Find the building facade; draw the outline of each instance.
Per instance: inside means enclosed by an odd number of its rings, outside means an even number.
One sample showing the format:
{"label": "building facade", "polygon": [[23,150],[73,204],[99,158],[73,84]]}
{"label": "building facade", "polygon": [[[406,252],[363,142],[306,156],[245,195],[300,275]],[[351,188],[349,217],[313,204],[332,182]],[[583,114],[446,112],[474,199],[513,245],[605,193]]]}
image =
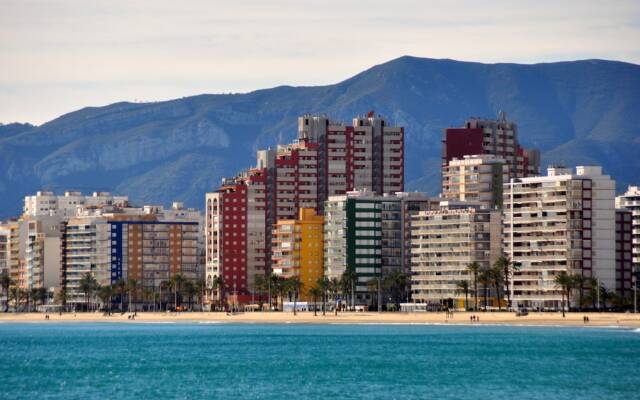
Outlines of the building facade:
{"label": "building facade", "polygon": [[413,214],[431,207],[435,200],[422,194],[412,193],[398,193],[394,195],[379,196],[366,191],[354,191],[342,196],[331,196],[325,204],[324,221],[324,257],[325,275],[331,278],[340,278],[349,268],[356,273],[357,280],[355,301],[360,304],[370,304],[374,299],[367,285],[373,279],[381,278],[386,274],[394,272],[410,273],[411,248],[407,239],[410,235],[410,219]]}
{"label": "building facade", "polygon": [[[562,290],[555,284],[555,278],[559,273],[578,274],[585,278],[597,278],[606,289],[614,290],[616,285],[615,258],[615,227],[614,192],[615,182],[608,175],[603,175],[601,167],[580,167],[574,173],[570,169],[559,167],[548,168],[547,176],[516,179],[504,185],[504,251],[521,268],[513,274],[511,286],[514,307],[559,309],[561,302]],[[571,304],[577,304],[574,297]]]}
{"label": "building facade", "polygon": [[522,148],[519,143],[517,124],[506,119],[506,114],[502,111],[497,120],[473,118],[468,119],[463,127],[445,129],[443,136],[443,145],[442,168],[446,169],[449,163],[455,158],[462,160],[465,156],[491,154],[504,160],[508,168],[508,178],[515,178],[540,175],[540,156],[538,150]]}
{"label": "building facade", "polygon": [[461,203],[448,204],[444,201],[440,209],[420,212],[413,216],[411,241],[412,249],[412,298],[414,302],[425,303],[436,306],[464,308],[465,296],[457,286],[459,282],[466,281],[472,294],[473,276],[468,269],[469,264],[476,263],[484,270],[489,269],[502,253],[501,212],[481,207],[477,205],[472,206]]}
{"label": "building facade", "polygon": [[89,196],[84,195],[80,192],[76,191],[67,191],[62,195],[56,195],[50,191],[38,191],[35,195],[25,196],[23,211],[24,215],[32,217],[47,216],[56,216],[66,218],[76,216],[78,207],[93,207],[116,206],[125,207],[128,203],[128,196],[115,196],[108,192],[95,192]]}
{"label": "building facade", "polygon": [[616,208],[624,208],[630,210],[632,214],[632,267],[637,279],[635,280],[640,281],[640,186],[629,186],[626,192],[616,198]]}
{"label": "building facade", "polygon": [[194,281],[202,276],[198,258],[199,213],[193,210],[184,210],[179,203],[175,203],[173,208],[168,210],[155,206],[146,206],[141,208],[111,209],[72,218],[62,224],[60,286],[66,290],[67,304],[84,303],[84,295],[80,290],[79,282],[88,272],[94,277],[99,285],[113,285],[120,281],[136,280],[140,289],[157,293],[160,289],[160,285],[180,273],[185,279]]}
{"label": "building facade", "polygon": [[504,183],[508,182],[509,171],[505,160],[490,154],[465,156],[461,159],[454,158],[442,169],[442,194],[443,198],[465,201],[477,202],[483,206],[492,209],[501,208],[503,198],[502,191]]}
{"label": "building facade", "polygon": [[627,209],[616,209],[615,214],[615,260],[616,292],[624,298],[630,299],[633,295],[633,275],[634,271],[632,261],[632,234],[633,230],[632,221],[632,211]]}
{"label": "building facade", "polygon": [[220,275],[241,301],[249,299],[256,274],[266,275],[271,271],[272,229],[277,220],[296,220],[299,208],[310,208],[321,215],[327,196],[347,193],[356,188],[380,194],[385,192],[400,191],[404,188],[404,131],[402,127],[389,126],[384,118],[371,114],[354,118],[352,126],[346,126],[321,116],[303,116],[298,119],[298,138],[293,144],[278,146],[276,150],[258,150],[256,167],[247,170],[232,179],[226,179],[216,192],[206,194],[205,254],[207,280],[211,283]]}
{"label": "building facade", "polygon": [[302,285],[300,296],[302,300],[311,300],[307,293],[323,275],[323,217],[316,214],[315,210],[311,208],[301,208],[297,220],[280,220],[274,225],[273,234],[273,273],[284,278],[298,277]]}

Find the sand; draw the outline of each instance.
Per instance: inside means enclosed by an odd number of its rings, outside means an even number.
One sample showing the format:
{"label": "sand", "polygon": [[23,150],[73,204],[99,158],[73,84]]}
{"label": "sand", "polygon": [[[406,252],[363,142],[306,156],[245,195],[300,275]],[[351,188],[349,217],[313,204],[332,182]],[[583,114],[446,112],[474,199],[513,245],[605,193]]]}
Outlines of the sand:
{"label": "sand", "polygon": [[[367,324],[471,324],[470,315],[479,315],[480,321],[473,324],[529,325],[552,326],[600,326],[636,328],[640,327],[640,314],[626,313],[567,313],[564,319],[561,313],[531,313],[527,316],[518,316],[509,312],[491,312],[483,313],[455,312],[452,318],[447,318],[445,312],[388,313],[364,312],[352,312],[340,313],[336,316],[332,313],[328,313],[324,316],[320,313],[315,317],[312,312],[299,312],[294,316],[292,312],[249,312],[230,315],[219,312],[193,312],[167,313],[139,312],[134,320],[128,319],[129,313],[106,316],[101,313],[77,313],[49,314],[50,319],[46,320],[43,313],[0,313],[0,322],[112,322],[135,323],[217,322],[222,323],[289,323],[318,324],[326,323]],[[590,320],[586,325],[583,321],[583,316],[588,316]]]}

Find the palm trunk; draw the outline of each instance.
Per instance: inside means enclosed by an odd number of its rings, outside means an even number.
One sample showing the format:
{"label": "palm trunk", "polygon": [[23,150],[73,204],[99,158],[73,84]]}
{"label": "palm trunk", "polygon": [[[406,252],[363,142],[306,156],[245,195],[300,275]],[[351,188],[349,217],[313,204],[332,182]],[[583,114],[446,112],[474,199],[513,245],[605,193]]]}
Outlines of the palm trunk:
{"label": "palm trunk", "polygon": [[474,311],[478,312],[478,285],[477,274],[474,273]]}
{"label": "palm trunk", "polygon": [[501,299],[499,287],[500,286],[498,282],[497,281],[495,285],[496,291],[496,298],[498,303],[499,311],[501,311]]}

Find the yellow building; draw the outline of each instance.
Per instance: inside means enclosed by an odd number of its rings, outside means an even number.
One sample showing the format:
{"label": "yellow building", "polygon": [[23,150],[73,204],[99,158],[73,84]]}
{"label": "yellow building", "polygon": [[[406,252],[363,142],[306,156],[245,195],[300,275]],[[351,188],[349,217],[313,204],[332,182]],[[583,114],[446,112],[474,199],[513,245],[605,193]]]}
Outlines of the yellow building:
{"label": "yellow building", "polygon": [[323,217],[315,214],[315,210],[311,208],[300,208],[298,219],[294,220],[279,220],[275,225],[273,232],[273,272],[277,275],[287,278],[298,276],[303,285],[300,296],[300,300],[310,300],[307,295],[309,289],[313,287],[323,274]]}

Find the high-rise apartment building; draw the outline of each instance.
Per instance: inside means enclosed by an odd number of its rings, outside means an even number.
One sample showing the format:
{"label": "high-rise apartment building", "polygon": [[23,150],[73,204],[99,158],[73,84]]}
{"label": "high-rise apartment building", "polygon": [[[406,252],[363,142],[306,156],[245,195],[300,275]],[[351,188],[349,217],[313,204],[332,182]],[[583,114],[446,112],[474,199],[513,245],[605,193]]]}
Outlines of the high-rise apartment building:
{"label": "high-rise apartment building", "polygon": [[298,118],[298,138],[295,143],[278,146],[276,150],[262,150],[257,152],[257,165],[232,179],[226,179],[216,192],[206,194],[206,269],[207,279],[210,283],[218,276],[222,276],[228,286],[232,288],[241,301],[249,299],[255,275],[268,273],[271,269],[271,238],[273,224],[282,219],[296,220],[299,208],[311,208],[321,215],[327,196],[346,193],[357,188],[378,194],[403,190],[404,184],[404,128],[389,126],[384,118],[370,113],[366,116],[353,118],[353,127],[334,122],[325,117],[308,115]]}
{"label": "high-rise apartment building", "polygon": [[[477,263],[481,269],[489,269],[502,253],[501,212],[462,202],[451,202],[443,201],[439,209],[419,212],[412,217],[412,233],[411,237],[412,251],[411,269],[412,273],[412,301],[438,306],[443,305],[449,307],[464,308],[465,294],[460,291],[457,285],[462,281],[468,282],[469,288],[473,288],[473,276],[468,269],[469,264]],[[497,305],[495,297],[491,305]]]}
{"label": "high-rise apartment building", "polygon": [[325,275],[331,278],[340,278],[347,269],[352,268],[357,277],[356,294],[356,302],[360,304],[369,304],[374,300],[366,285],[371,279],[380,278],[385,274],[397,271],[409,273],[410,269],[410,228],[409,223],[411,215],[425,209],[429,209],[434,203],[434,199],[418,193],[398,193],[394,195],[379,196],[366,191],[355,191],[339,196],[332,196],[325,202],[324,221],[324,257]]}
{"label": "high-rise apartment building", "polygon": [[535,176],[540,174],[540,156],[538,150],[522,148],[519,143],[517,126],[514,122],[506,120],[506,114],[502,111],[497,120],[491,120],[475,118],[468,119],[463,127],[445,129],[443,137],[443,145],[442,168],[445,169],[454,158],[461,160],[468,155],[479,155],[490,154],[503,159],[508,167],[508,178]]}
{"label": "high-rise apartment building", "polygon": [[454,158],[442,169],[442,197],[449,199],[476,202],[487,208],[501,208],[503,198],[502,191],[504,183],[508,182],[509,171],[505,160],[490,154],[482,155],[465,155],[462,159]]}
{"label": "high-rise apartment building", "polygon": [[616,197],[616,208],[625,208],[631,211],[632,215],[632,266],[637,278],[638,282],[640,282],[640,186],[629,186],[626,192],[622,195]]}
{"label": "high-rise apartment building", "polygon": [[559,308],[561,303],[561,290],[554,281],[555,276],[563,272],[581,275],[585,278],[597,278],[603,286],[612,291],[616,287],[615,255],[615,226],[614,193],[615,181],[603,174],[601,167],[587,167],[579,166],[574,173],[568,168],[556,167],[549,168],[546,176],[516,179],[504,186],[503,214],[504,252],[516,263],[520,265],[520,269],[514,273],[510,288],[513,294],[514,307],[541,308]]}
{"label": "high-rise apartment building", "polygon": [[280,220],[274,225],[273,234],[273,261],[272,268],[274,274],[287,278],[298,277],[302,285],[300,296],[304,300],[311,300],[307,294],[309,289],[316,285],[317,279],[323,276],[323,217],[316,214],[315,210],[311,208],[301,208],[297,220]]}

